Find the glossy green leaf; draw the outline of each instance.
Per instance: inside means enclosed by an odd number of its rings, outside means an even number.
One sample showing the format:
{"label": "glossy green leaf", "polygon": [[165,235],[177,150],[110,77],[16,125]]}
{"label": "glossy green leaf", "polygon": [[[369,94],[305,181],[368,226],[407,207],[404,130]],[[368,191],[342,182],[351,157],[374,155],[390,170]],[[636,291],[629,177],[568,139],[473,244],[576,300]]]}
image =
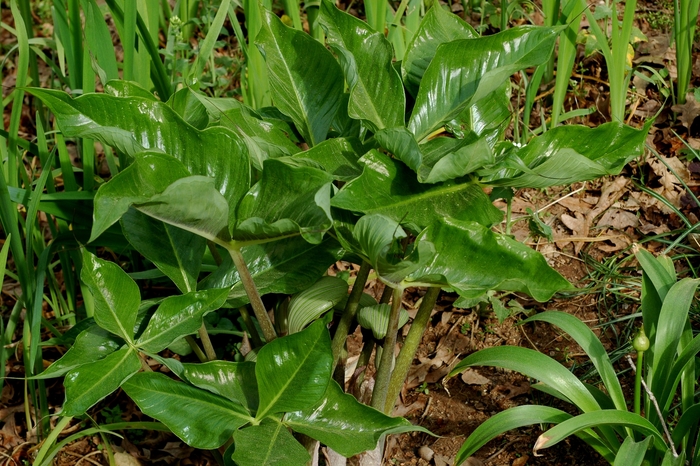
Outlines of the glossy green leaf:
{"label": "glossy green leaf", "polygon": [[334,4],[322,0],[319,20],[326,33],[329,45],[336,52],[344,73],[350,92],[348,107],[348,113],[351,118],[364,120],[373,131],[404,125],[405,117],[405,95],[400,76],[392,65],[393,50],[383,31],[376,32],[365,22],[336,8]]}
{"label": "glossy green leaf", "polygon": [[408,285],[421,283],[445,286],[453,288],[461,294],[468,297],[476,297],[489,290],[504,290],[525,292],[540,302],[547,301],[558,291],[575,289],[561,275],[549,266],[542,255],[523,244],[505,235],[500,235],[477,223],[447,218],[434,223],[421,233],[416,242],[428,241],[434,245],[436,253],[427,264],[414,272],[406,280]]}
{"label": "glossy green leaf", "polygon": [[638,442],[635,442],[633,437],[626,437],[621,447],[616,456],[613,466],[640,466],[642,463],[646,454],[650,441],[653,437],[649,436]]}
{"label": "glossy green leaf", "polygon": [[265,160],[261,181],[253,186],[240,203],[237,214],[239,221],[233,233],[233,239],[243,243],[257,243],[270,241],[300,234],[309,242],[318,243],[322,240],[324,232],[332,226],[330,211],[330,197],[332,176],[320,169],[310,166],[301,159],[295,158],[281,158]]}
{"label": "glossy green leaf", "polygon": [[361,143],[356,138],[333,138],[323,142],[306,151],[296,154],[296,157],[312,160],[320,165],[337,180],[344,181],[349,181],[359,176],[362,172],[362,168],[358,161],[363,151]]}
{"label": "glossy green leaf", "polygon": [[202,130],[208,126],[209,122],[209,116],[206,108],[202,102],[195,96],[193,91],[188,87],[184,87],[173,94],[170,98],[167,103],[182,119],[197,129]]}
{"label": "glossy green leaf", "polygon": [[157,102],[159,102],[158,98],[152,93],[135,82],[118,79],[112,79],[104,87],[104,93],[116,97],[138,97]]}
{"label": "glossy green leaf", "polygon": [[145,330],[136,342],[137,346],[147,352],[158,353],[183,336],[194,334],[201,327],[204,315],[221,307],[224,303],[228,294],[228,288],[222,289],[213,289],[196,292],[191,292],[183,295],[171,296],[163,300],[151,318]]}
{"label": "glossy green leaf", "polygon": [[244,407],[225,398],[171,379],[161,373],[141,372],[129,379],[123,386],[124,391],[134,400],[143,413],[163,423],[176,435],[191,447],[203,449],[215,449],[224,444],[231,436],[236,429],[253,420]]}
{"label": "glossy green leaf", "polygon": [[502,212],[494,207],[477,184],[463,179],[431,185],[419,183],[415,174],[402,163],[373,150],[359,160],[365,165],[362,175],[344,186],[331,200],[331,206],[365,214],[378,213],[405,224],[416,224],[420,230],[438,219],[448,217],[474,221],[489,227],[503,218]]}
{"label": "glossy green leaf", "polygon": [[[273,293],[293,294],[306,288],[319,279],[333,263],[341,259],[343,250],[333,238],[326,236],[320,244],[312,244],[299,237],[258,245],[249,246],[242,249],[242,254],[261,295]],[[230,256],[226,256],[220,267],[199,284],[199,288],[231,288],[229,294],[230,306],[239,307],[249,302],[248,298]]]}
{"label": "glossy green leaf", "polygon": [[163,152],[176,158],[182,162],[190,174],[214,177],[216,187],[226,199],[229,205],[235,206],[250,186],[250,164],[246,148],[239,136],[224,127],[214,127],[201,131],[188,124],[166,104],[140,97],[116,97],[104,94],[86,94],[75,99],[62,92],[45,89],[32,89],[32,93],[43,101],[55,115],[59,128],[66,137],[94,138],[103,143],[109,145],[130,156],[149,149]]}
{"label": "glossy green leaf", "polygon": [[478,35],[470,25],[457,16],[447,11],[440,4],[435,4],[428,11],[423,18],[418,29],[409,43],[401,65],[401,70],[404,83],[407,89],[413,96],[417,95],[420,83],[427,68],[434,56],[439,45],[455,40],[476,38]]}
{"label": "glossy green leaf", "polygon": [[126,379],[130,377],[141,369],[141,362],[136,352],[127,346],[99,360],[79,366],[66,374],[64,381],[66,400],[63,406],[62,414],[66,416],[80,416],[87,412],[89,408],[110,394],[122,385]]}
{"label": "glossy green leaf", "polygon": [[458,123],[461,126],[472,131],[478,135],[484,137],[492,148],[501,140],[513,117],[511,105],[511,86],[510,81],[506,81],[501,86],[486,97],[471,103],[467,109],[455,120],[447,124],[451,126]]}
{"label": "glossy green leaf", "polygon": [[[219,193],[212,178],[200,176],[190,176],[176,181],[169,186],[161,193],[150,197],[147,201],[134,204],[135,208],[149,216],[203,237],[211,241],[228,241],[230,237],[228,229],[229,208],[224,197]],[[197,202],[193,202],[196,198]]]}
{"label": "glossy green leaf", "polygon": [[332,363],[332,356],[330,348],[330,338],[324,322],[319,319],[306,329],[299,333],[276,339],[261,348],[257,355],[256,374],[259,390],[259,407],[256,418],[261,420],[268,414],[301,410],[314,405],[323,397],[331,377]]}
{"label": "glossy green leaf", "polygon": [[254,115],[251,109],[236,108],[228,110],[221,115],[220,124],[238,133],[244,140],[247,146],[253,166],[258,170],[262,170],[263,162],[268,158],[275,158],[293,155],[301,151],[289,138],[287,134],[273,124]]}
{"label": "glossy green leaf", "polygon": [[368,406],[361,404],[351,395],[343,393],[342,389],[335,381],[331,381],[322,399],[313,407],[295,412],[288,412],[283,419],[283,423],[297,432],[302,433],[320,441],[347,458],[361,452],[374,449],[382,435],[396,434],[411,431],[429,432],[419,426],[415,426],[403,418],[392,418]]}
{"label": "glossy green leaf", "polygon": [[485,182],[496,185],[505,186],[541,188],[556,185],[561,185],[593,179],[606,175],[617,175],[628,162],[642,153],[647,133],[647,129],[639,130],[617,123],[608,123],[595,128],[571,125],[557,127],[538,137],[534,138],[524,147],[517,147],[511,144],[504,144],[496,158],[501,160],[492,168],[480,172]]}
{"label": "glossy green leaf", "polygon": [[134,209],[130,209],[122,216],[121,223],[124,234],[128,241],[135,249],[149,260],[161,271],[174,282],[180,291],[184,293],[195,290],[206,245],[205,238],[190,232],[152,218]]}
{"label": "glossy green leaf", "polygon": [[468,458],[473,455],[484,445],[496,437],[510,430],[535,424],[554,423],[559,423],[571,418],[572,416],[565,412],[558,409],[545,406],[525,405],[508,409],[492,416],[482,423],[469,435],[457,454],[455,464],[460,465]]}
{"label": "glossy green leaf", "polygon": [[136,321],[140,301],[140,292],[137,285],[117,264],[100,259],[83,249],[82,253],[83,265],[81,272],[81,278],[94,298],[94,317],[97,324],[101,327],[129,342],[133,341],[133,331]]}
{"label": "glossy green leaf", "polygon": [[[673,285],[669,290],[665,298],[659,315],[658,324],[655,337],[652,343],[654,349],[652,366],[654,370],[650,388],[655,393],[663,393],[665,385],[670,382],[669,377],[678,348],[682,333],[688,318],[688,313],[700,280],[696,279],[685,278]],[[666,400],[661,400],[663,406]]]}
{"label": "glossy green leaf", "polygon": [[542,313],[536,314],[521,322],[521,325],[531,321],[541,321],[548,322],[560,328],[575,340],[588,356],[598,372],[617,409],[623,410],[627,410],[627,405],[619,380],[606,351],[599,339],[588,326],[573,315],[557,311],[549,311]]}
{"label": "glossy green leaf", "polygon": [[281,422],[271,418],[266,418],[259,425],[246,427],[234,433],[234,449],[231,457],[237,466],[305,466],[311,458],[306,449],[293,436]]}
{"label": "glossy green leaf", "polygon": [[449,375],[454,376],[471,366],[495,366],[519,372],[529,377],[539,380],[560,393],[585,412],[600,410],[598,403],[578,378],[565,367],[555,360],[537,351],[526,348],[507,346],[487,348],[473,353],[456,365]]}
{"label": "glossy green leaf", "polygon": [[608,425],[623,426],[629,427],[638,432],[644,435],[652,435],[655,441],[653,442],[665,450],[663,436],[649,421],[637,414],[631,412],[615,410],[599,410],[582,414],[562,422],[541,434],[533,448],[533,453],[537,454],[541,450],[555,445],[569,436],[585,429],[593,428],[597,428]]}
{"label": "glossy green leaf", "polygon": [[[377,305],[360,308],[357,314],[357,322],[364,328],[371,330],[375,339],[381,340],[385,337],[389,326],[389,319],[391,306],[387,304],[377,304]],[[400,309],[398,329],[399,329],[409,321],[409,313],[403,308]]]}
{"label": "glossy green leaf", "polygon": [[287,27],[270,11],[264,10],[262,28],[256,39],[256,44],[265,57],[274,103],[282,112],[291,118],[307,143],[312,146],[325,140],[333,118],[338,108],[343,91],[343,79],[340,67],[330,52],[320,43],[307,34]]}
{"label": "glossy green leaf", "polygon": [[434,57],[423,76],[408,127],[420,142],[433,131],[460,114],[473,101],[477,101],[485,97],[503,84],[514,72],[544,63],[550,55],[560,29],[530,26],[524,26],[506,30],[494,35],[471,39],[457,40],[440,45]]}
{"label": "glossy green leaf", "polygon": [[371,214],[363,217],[357,222],[352,233],[360,249],[353,252],[360,255],[371,264],[378,276],[386,283],[392,283],[395,287],[399,285],[404,278],[429,262],[435,251],[433,245],[427,241],[404,246],[402,242],[407,235],[397,222],[387,217],[377,214]]}
{"label": "glossy green leaf", "polygon": [[124,169],[109,182],[102,185],[95,196],[94,201],[94,221],[90,241],[94,240],[98,237],[110,226],[121,218],[132,204],[139,202],[144,202],[153,196],[162,192],[173,182],[191,175],[184,165],[176,159],[167,155],[155,152],[144,152],[137,155],[133,163]]}
{"label": "glossy green leaf", "polygon": [[76,337],[75,341],[69,350],[59,359],[40,374],[32,378],[41,379],[56,377],[63,375],[67,372],[82,365],[100,360],[111,354],[123,346],[124,341],[106,331],[98,326],[94,324],[92,326],[84,330]]}
{"label": "glossy green leaf", "polygon": [[298,333],[307,325],[329,310],[344,298],[348,297],[348,283],[339,278],[331,276],[325,276],[308,288],[294,295],[290,301],[288,307],[288,328],[290,334]]}
{"label": "glossy green leaf", "polygon": [[252,413],[256,412],[258,405],[258,389],[255,377],[255,363],[247,362],[210,361],[205,363],[182,363],[182,372],[177,374],[191,384],[241,404],[245,409]]}
{"label": "glossy green leaf", "polygon": [[435,183],[452,180],[471,173],[477,169],[493,162],[494,156],[486,138],[480,138],[473,133],[463,139],[445,138],[437,138],[420,145],[416,141],[412,133],[404,127],[398,127],[381,130],[375,134],[375,138],[383,148],[392,153],[417,173],[418,181],[422,183]]}

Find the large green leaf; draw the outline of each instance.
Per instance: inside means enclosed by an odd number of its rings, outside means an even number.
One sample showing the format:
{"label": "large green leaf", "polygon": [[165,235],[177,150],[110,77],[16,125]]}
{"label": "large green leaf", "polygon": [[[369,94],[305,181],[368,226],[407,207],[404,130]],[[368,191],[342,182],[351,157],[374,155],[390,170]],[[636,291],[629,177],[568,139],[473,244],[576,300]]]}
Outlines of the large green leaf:
{"label": "large green leaf", "polygon": [[252,164],[256,169],[261,170],[263,162],[268,158],[275,158],[292,155],[301,151],[290,139],[287,134],[271,123],[263,120],[253,114],[252,109],[236,108],[222,112],[220,124],[231,129],[240,134],[246,143]]}
{"label": "large green leaf", "polygon": [[665,451],[666,448],[662,434],[646,419],[637,414],[625,411],[615,410],[601,410],[585,413],[564,421],[541,434],[532,450],[536,455],[539,450],[553,446],[569,436],[585,429],[596,428],[609,425],[618,426],[625,426],[630,428],[645,435],[652,435],[654,438],[654,443]]}
{"label": "large green leaf", "polygon": [[287,413],[283,419],[283,423],[297,432],[302,433],[320,441],[347,458],[361,452],[374,449],[377,445],[378,440],[384,435],[395,434],[416,430],[428,432],[424,429],[414,425],[402,418],[392,418],[368,406],[359,403],[353,396],[344,393],[341,388],[335,381],[331,381],[322,399],[317,404],[310,408],[294,412]]}
{"label": "large green leaf", "polygon": [[84,364],[100,360],[117,350],[125,343],[122,340],[98,326],[94,324],[83,331],[77,336],[73,345],[64,355],[45,370],[33,378],[40,379],[62,376],[61,375]]}
{"label": "large green leaf", "polygon": [[141,299],[138,285],[116,264],[99,259],[84,248],[82,253],[83,265],[81,272],[81,279],[85,284],[92,295],[94,300],[94,317],[97,324],[101,327],[129,342],[133,342],[133,332]]}
{"label": "large green leaf", "polygon": [[190,176],[185,166],[176,159],[165,154],[154,152],[142,152],[137,155],[133,163],[124,169],[109,182],[102,185],[95,196],[94,201],[94,221],[90,241],[92,241],[102,234],[106,229],[121,218],[132,204],[145,201],[157,194],[162,192],[171,184],[179,179]]}
{"label": "large green leaf", "polygon": [[200,176],[190,176],[176,181],[166,188],[162,193],[154,195],[144,202],[134,203],[135,208],[149,216],[203,237],[212,241],[227,242],[230,238],[228,227],[229,209],[226,200],[215,187],[215,181],[211,178]]}
{"label": "large green leaf", "polygon": [[372,149],[359,160],[365,165],[361,176],[346,184],[331,201],[331,205],[354,212],[360,212],[365,214],[378,213],[405,224],[414,224],[420,229],[443,217],[450,217],[477,222],[489,227],[503,218],[502,212],[493,206],[479,186],[471,181],[462,179],[431,185],[419,183],[415,174],[402,163]]}
{"label": "large green leaf", "polygon": [[491,93],[488,96],[477,101],[472,101],[468,107],[458,118],[447,123],[447,127],[453,130],[457,128],[469,129],[478,135],[485,137],[489,144],[492,148],[501,140],[513,117],[513,113],[511,105],[511,94],[510,81],[505,81],[502,86]]}
{"label": "large green leaf", "polygon": [[332,176],[321,169],[308,165],[303,159],[293,158],[280,158],[265,160],[261,180],[253,186],[240,203],[237,214],[239,221],[233,233],[233,239],[239,242],[253,244],[271,241],[299,234],[309,242],[318,243],[322,240],[324,232],[332,226],[330,211],[330,197]]}
{"label": "large green leaf", "polygon": [[[388,331],[391,307],[389,304],[377,304],[370,306],[365,306],[360,308],[357,313],[357,321],[363,328],[371,330],[375,339],[379,340],[384,339]],[[402,306],[399,311],[399,315],[398,328],[401,329],[408,321],[410,317],[407,311]]]}
{"label": "large green leaf", "polygon": [[[242,254],[259,291],[263,295],[270,293],[292,294],[301,291],[315,282],[327,271],[328,267],[342,258],[343,250],[336,240],[327,235],[320,244],[312,244],[300,237],[296,237],[279,241],[246,247],[242,249]],[[200,283],[199,288],[232,288],[229,294],[230,306],[239,307],[249,302],[248,298],[233,262],[228,254],[219,268]]]}
{"label": "large green leaf", "polygon": [[193,233],[160,221],[146,215],[134,209],[130,209],[121,219],[122,230],[129,243],[175,283],[179,290],[184,293],[195,290],[206,244],[206,239]]}
{"label": "large green leaf", "polygon": [[428,263],[414,272],[405,280],[410,287],[410,282],[438,285],[450,287],[467,297],[475,297],[489,290],[504,290],[524,292],[542,302],[549,300],[558,291],[575,289],[557,272],[549,266],[542,255],[523,244],[505,235],[498,234],[478,223],[446,218],[434,223],[421,233],[416,242],[428,241],[434,245],[436,253]]}
{"label": "large green leaf", "polygon": [[545,406],[526,405],[524,406],[518,406],[496,414],[492,416],[482,423],[469,435],[457,454],[455,461],[455,465],[460,465],[468,458],[478,451],[481,447],[496,437],[510,430],[529,425],[549,423],[559,423],[571,418],[572,416],[565,412],[558,409]]}
{"label": "large green leaf", "polygon": [[418,29],[409,43],[401,65],[402,78],[407,89],[414,97],[417,93],[420,83],[427,68],[434,56],[439,45],[455,40],[476,38],[478,35],[470,25],[457,16],[447,11],[439,4],[434,4],[423,18]]}
{"label": "large green leaf", "polygon": [[619,380],[606,351],[599,339],[588,326],[573,315],[557,311],[551,311],[537,314],[536,314],[520,323],[524,324],[531,321],[541,321],[548,322],[557,326],[573,338],[581,347],[588,356],[598,372],[609,394],[617,409],[623,410],[627,409],[626,401],[620,385]]}
{"label": "large green leaf", "polygon": [[374,136],[381,146],[393,154],[417,173],[418,181],[422,183],[436,183],[450,180],[464,176],[494,161],[494,156],[486,137],[478,137],[475,133],[471,133],[465,138],[460,139],[450,138],[438,138],[419,145],[410,131],[404,127],[382,129]]}
{"label": "large green leaf", "polygon": [[141,362],[137,354],[132,348],[125,347],[95,362],[84,364],[67,373],[64,381],[66,401],[63,406],[62,414],[66,416],[81,416],[91,407],[121,386],[125,380],[140,370]]}
{"label": "large green leaf", "polygon": [[306,151],[296,154],[296,157],[312,160],[322,166],[326,172],[331,173],[336,180],[349,181],[359,176],[362,172],[362,168],[358,162],[363,150],[361,143],[355,138],[333,138],[323,142]]}
{"label": "large green leaf", "polygon": [[275,419],[265,418],[259,425],[246,427],[234,433],[234,450],[231,457],[237,466],[305,466],[310,459],[309,452],[294,437],[282,423]]}
{"label": "large green leaf", "polygon": [[221,307],[224,303],[228,294],[228,288],[192,292],[177,296],[171,296],[163,300],[151,318],[145,330],[136,342],[137,346],[147,352],[158,353],[180,338],[194,333],[201,327],[204,315]]}
{"label": "large green leaf", "polygon": [[188,363],[182,364],[182,371],[178,375],[191,384],[243,405],[250,413],[256,412],[258,405],[258,389],[255,374],[255,362],[246,362],[211,361],[204,363]]}
{"label": "large green leaf", "polygon": [[261,420],[268,414],[300,410],[315,405],[323,396],[330,380],[333,360],[330,348],[330,338],[324,322],[319,320],[300,333],[276,339],[264,346],[258,353],[256,367],[256,374],[259,390],[259,407],[256,418]]}
{"label": "large green leaf", "polygon": [[327,35],[328,42],[339,58],[350,92],[348,113],[351,118],[364,120],[373,131],[389,127],[403,126],[405,119],[405,96],[400,76],[392,65],[393,51],[391,45],[384,35],[384,31],[375,31],[365,22],[336,8],[334,4],[322,0],[319,20]]}
{"label": "large green leaf", "polygon": [[560,29],[530,26],[525,26],[506,30],[494,35],[471,39],[457,40],[440,45],[434,57],[423,76],[408,127],[415,136],[420,142],[433,131],[457,116],[473,101],[477,101],[487,96],[496,89],[515,72],[545,62],[550,55]]}
{"label": "large green leaf", "polygon": [[265,57],[269,74],[271,92],[276,106],[293,120],[297,128],[308,144],[312,146],[325,140],[333,118],[339,106],[343,90],[343,79],[340,67],[330,52],[320,43],[307,34],[287,27],[270,11],[264,10],[262,28],[256,39],[256,44]]}
{"label": "large green leaf", "polygon": [[141,372],[130,378],[123,386],[124,391],[134,400],[144,414],[158,420],[164,424],[176,435],[193,448],[214,449],[220,447],[230,438],[234,431],[252,420],[249,414],[244,407],[225,398],[185,384],[174,381],[163,374],[151,372]]}
{"label": "large green leaf", "polygon": [[585,412],[601,410],[595,399],[579,379],[557,361],[537,351],[526,348],[509,346],[487,348],[473,353],[456,365],[449,375],[453,376],[472,366],[495,366],[519,372],[527,376],[539,380],[560,393]]}
{"label": "large green leaf", "polygon": [[507,143],[503,144],[497,157],[499,161],[494,167],[480,172],[485,182],[496,185],[505,186],[541,188],[556,185],[561,185],[593,179],[606,175],[618,174],[628,162],[642,153],[647,133],[646,129],[638,130],[619,123],[608,123],[595,128],[571,125],[557,127],[538,137],[534,138],[523,148]]}
{"label": "large green leaf", "polygon": [[347,299],[348,293],[348,284],[340,278],[331,276],[325,276],[308,288],[293,296],[288,305],[288,329],[290,334],[296,333],[300,332],[303,328],[339,303],[343,298]]}
{"label": "large green leaf", "polygon": [[45,89],[31,89],[32,93],[41,99],[55,115],[59,127],[66,137],[94,138],[130,156],[148,149],[159,150],[180,160],[192,175],[210,176],[215,179],[215,185],[230,205],[234,206],[250,187],[250,164],[246,148],[239,136],[224,127],[214,127],[201,131],[188,124],[174,111],[167,104],[138,97],[116,97],[104,94],[89,94],[73,99],[63,92]]}

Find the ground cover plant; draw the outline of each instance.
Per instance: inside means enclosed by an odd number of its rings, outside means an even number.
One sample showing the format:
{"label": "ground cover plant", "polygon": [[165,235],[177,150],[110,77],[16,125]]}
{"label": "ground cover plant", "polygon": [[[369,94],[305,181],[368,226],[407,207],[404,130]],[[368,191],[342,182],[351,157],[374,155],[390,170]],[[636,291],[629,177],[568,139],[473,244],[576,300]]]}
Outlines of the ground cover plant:
{"label": "ground cover plant", "polygon": [[[29,455],[36,464],[50,464],[68,442],[89,435],[102,435],[111,462],[115,456],[105,435],[113,429],[169,430],[193,448],[209,450],[223,464],[306,464],[318,454],[318,441],[343,457],[378,448],[360,461],[379,464],[386,435],[409,431],[431,432],[392,415],[442,288],[460,295],[454,306],[478,308],[489,302],[503,321],[510,315],[498,298],[517,292],[541,302],[574,289],[540,254],[511,237],[514,191],[544,189],[616,174],[642,153],[651,122],[633,129],[616,109],[612,122],[593,127],[570,124],[519,136],[519,121],[512,121],[511,76],[532,68],[541,74],[552,61],[556,39],[570,32],[573,6],[548,26],[508,26],[496,34],[481,36],[467,23],[438,4],[409,12],[410,2],[400,4],[391,23],[383,18],[384,3],[368,5],[367,23],[325,1],[306,14],[315,21],[305,33],[297,4],[287,3],[282,21],[270,5],[244,4],[248,37],[244,39],[231,1],[207,12],[208,25],[191,62],[179,58],[189,53],[183,43],[195,31],[168,9],[143,10],[107,2],[117,31],[126,37],[123,60],[105,47],[91,49],[80,41],[80,15],[102,16],[95,2],[59,6],[70,16],[57,38],[73,47],[68,76],[57,66],[58,81],[78,90],[77,71],[102,91],[86,86],[73,94],[32,85],[41,79],[18,81],[10,117],[0,213],[15,271],[7,271],[22,287],[3,334],[8,346],[21,322],[23,358],[32,410],[26,417],[42,444]],[[216,75],[216,36],[228,19],[240,44],[246,44],[243,101],[206,92],[199,77],[205,69]],[[152,422],[97,424],[59,442],[60,432],[120,388]],[[24,32],[22,9],[10,2],[20,68],[26,68],[39,43]],[[18,137],[24,92],[37,108],[37,141],[30,143]],[[357,371],[347,380],[347,339],[359,322],[363,336]],[[403,307],[409,291],[422,297],[397,357],[393,351],[409,318]],[[616,431],[602,427],[600,441],[590,443],[609,460],[617,453]],[[44,386],[62,376],[66,399],[54,413]],[[365,379],[375,380],[366,406],[348,394]],[[71,349],[46,368],[44,348],[56,345]],[[164,58],[158,56],[156,31],[169,18]],[[385,287],[381,299],[362,293],[372,279]],[[548,225],[530,211],[532,230],[546,237]],[[356,273],[327,276],[338,261],[352,266]],[[76,170],[66,141],[73,142],[85,164]],[[105,39],[110,30],[95,23],[85,36]],[[177,7],[184,19],[197,17],[196,3]],[[41,163],[28,173],[18,168],[32,155]],[[45,236],[38,211],[52,216]],[[498,227],[505,218],[493,202],[506,204],[505,234]],[[55,125],[54,139],[46,141],[43,126]],[[626,18],[618,39],[628,46]],[[44,300],[57,315],[44,315]],[[60,266],[63,284],[51,273]],[[224,349],[220,335],[230,336]]]}

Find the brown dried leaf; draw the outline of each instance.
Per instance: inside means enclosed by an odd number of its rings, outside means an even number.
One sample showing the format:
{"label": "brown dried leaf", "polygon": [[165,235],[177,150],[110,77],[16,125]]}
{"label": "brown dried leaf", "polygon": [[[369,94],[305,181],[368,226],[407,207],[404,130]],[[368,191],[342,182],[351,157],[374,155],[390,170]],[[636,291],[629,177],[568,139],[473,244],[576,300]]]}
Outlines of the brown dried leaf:
{"label": "brown dried leaf", "polygon": [[461,378],[464,383],[470,385],[483,385],[491,383],[491,380],[481,375],[473,369],[468,369],[462,373]]}
{"label": "brown dried leaf", "polygon": [[622,230],[628,227],[637,227],[640,221],[634,213],[618,209],[611,209],[606,211],[597,224],[598,227],[610,227],[618,230]]}
{"label": "brown dried leaf", "polygon": [[693,122],[700,114],[700,104],[696,101],[692,92],[687,94],[686,99],[686,103],[682,105],[675,105],[671,107],[671,110],[679,114],[678,118],[685,127],[690,130]]}

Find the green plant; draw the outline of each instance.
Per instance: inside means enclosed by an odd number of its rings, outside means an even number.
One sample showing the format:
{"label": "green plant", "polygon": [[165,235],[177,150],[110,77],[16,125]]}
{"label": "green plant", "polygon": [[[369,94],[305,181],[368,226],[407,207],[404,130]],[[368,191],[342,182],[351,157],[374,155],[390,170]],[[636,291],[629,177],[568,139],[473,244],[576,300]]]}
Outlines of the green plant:
{"label": "green plant", "polygon": [[700,0],[674,0],[674,38],[676,45],[677,78],[676,99],[678,104],[684,104],[692,75],[692,54],[693,44],[695,40],[695,33],[700,7]]}
{"label": "green plant", "polygon": [[[225,456],[243,464],[262,464],[249,458],[253,435],[269,443],[291,442],[287,427],[320,440],[346,455],[358,452],[361,442],[351,448],[298,421],[293,412],[321,409],[324,396],[337,397],[349,409],[341,416],[378,419],[371,440],[408,424],[381,414],[391,412],[441,288],[448,287],[466,298],[477,299],[494,290],[525,292],[541,302],[572,286],[550,267],[539,253],[490,229],[504,217],[483,191],[484,185],[539,188],[619,173],[625,163],[640,153],[647,133],[614,122],[594,129],[574,126],[556,128],[522,146],[504,140],[510,114],[505,90],[511,74],[546,61],[562,28],[526,27],[509,29],[491,37],[480,37],[463,21],[438,6],[429,9],[410,41],[400,68],[394,65],[391,45],[382,33],[324,1],[317,17],[334,54],[310,35],[284,25],[276,15],[262,8],[256,46],[264,60],[275,107],[257,111],[235,100],[209,98],[191,88],[180,89],[165,102],[132,82],[110,81],[102,94],[89,93],[76,98],[55,90],[30,89],[52,111],[63,137],[94,138],[115,151],[123,162],[117,175],[84,200],[92,203],[93,218],[84,219],[78,239],[91,247],[107,245],[111,234],[143,255],[157,270],[149,271],[170,280],[179,293],[162,300],[151,315],[154,300],[142,299],[135,285],[116,264],[102,261],[86,251],[80,257],[86,313],[96,320],[81,340],[96,333],[109,342],[105,354],[82,355],[76,368],[60,360],[37,379],[69,371],[65,415],[77,415],[120,386],[147,412],[193,446],[215,449],[231,439],[239,446]],[[330,379],[331,370],[341,362],[345,340],[355,321],[366,318],[366,358],[376,344],[380,354],[371,410],[348,399]],[[221,306],[236,309],[255,348],[246,357],[257,358],[256,364],[219,362],[202,315]],[[319,281],[330,265],[343,258],[361,265],[331,342],[324,324],[347,286],[338,279]],[[302,355],[280,369],[285,354],[298,354],[297,347],[312,348],[321,367],[301,387],[289,392],[268,384],[280,374],[292,374],[310,362]],[[245,404],[250,392],[230,394],[234,386],[218,379],[204,388],[190,372],[204,374],[213,367],[226,367],[229,375],[251,370],[243,387],[258,385],[258,409]],[[402,295],[407,287],[428,288],[395,364],[393,359],[400,320]],[[156,354],[182,337],[202,361],[182,368]],[[363,289],[371,268],[387,290],[380,304],[363,300]],[[184,381],[179,382],[141,368],[140,354],[158,358]],[[273,324],[263,294],[286,295],[277,301]],[[190,400],[191,416],[173,416],[185,399]],[[217,266],[208,275],[202,264],[206,250]],[[264,401],[284,393],[292,402],[275,405]],[[44,444],[42,462],[54,451],[55,437]],[[302,464],[306,457],[300,454],[286,464]],[[210,402],[228,408],[211,413]],[[97,383],[95,374],[114,374]]]}
{"label": "green plant", "polygon": [[697,355],[700,351],[700,336],[695,336],[688,316],[699,280],[687,278],[678,281],[672,261],[665,256],[655,257],[638,247],[635,254],[643,270],[641,303],[642,309],[642,327],[632,341],[632,348],[636,354],[636,362],[627,357],[635,372],[635,387],[631,402],[631,411],[611,362],[598,338],[587,326],[571,315],[559,312],[546,312],[526,319],[523,324],[540,321],[556,325],[570,335],[589,356],[600,377],[604,390],[581,381],[564,367],[549,357],[528,349],[516,347],[494,347],[474,353],[459,363],[450,374],[455,375],[471,365],[490,365],[515,370],[540,381],[534,387],[576,406],[583,414],[573,416],[554,408],[530,405],[507,410],[491,418],[475,430],[465,442],[457,457],[457,462],[461,463],[492,438],[510,429],[535,423],[557,424],[540,435],[534,447],[535,454],[572,435],[580,437],[612,464],[639,465],[646,461],[650,464],[677,465],[700,463],[698,440],[700,404],[695,401],[699,382],[696,373]]}

